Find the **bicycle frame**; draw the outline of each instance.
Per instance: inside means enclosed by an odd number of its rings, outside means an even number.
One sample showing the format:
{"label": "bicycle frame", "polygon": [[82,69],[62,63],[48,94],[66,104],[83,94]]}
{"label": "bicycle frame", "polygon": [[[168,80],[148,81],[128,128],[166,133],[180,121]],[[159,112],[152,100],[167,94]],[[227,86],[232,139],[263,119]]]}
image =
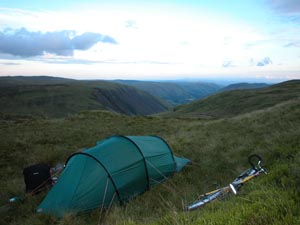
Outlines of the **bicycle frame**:
{"label": "bicycle frame", "polygon": [[[260,156],[253,154],[255,155],[250,155],[248,158],[249,164],[253,167],[248,169],[242,173],[229,184],[229,185],[204,194],[200,195],[197,201],[196,201],[187,207],[187,210],[193,210],[197,208],[201,207],[208,203],[213,201],[222,199],[225,195],[231,192],[235,195],[236,195],[238,191],[243,185],[244,184],[254,178],[261,175],[262,173],[266,174],[266,170],[261,167],[261,162],[262,160]],[[253,160],[255,157],[259,160],[257,164],[258,165],[254,165]]]}

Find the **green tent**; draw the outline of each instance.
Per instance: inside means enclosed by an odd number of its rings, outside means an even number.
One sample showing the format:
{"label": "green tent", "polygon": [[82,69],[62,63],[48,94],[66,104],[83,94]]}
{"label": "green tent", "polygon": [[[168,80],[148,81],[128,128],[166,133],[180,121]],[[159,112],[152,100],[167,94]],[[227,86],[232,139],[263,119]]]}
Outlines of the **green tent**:
{"label": "green tent", "polygon": [[113,136],[102,141],[98,142],[96,146],[74,154],[68,158],[65,168],[57,182],[36,210],[40,213],[54,214],[60,218],[67,213],[73,213],[84,212],[101,207],[107,208],[116,203],[121,204],[144,192],[154,185],[162,182],[175,172],[179,172],[190,160],[174,156],[168,144],[161,138],[157,136]]}

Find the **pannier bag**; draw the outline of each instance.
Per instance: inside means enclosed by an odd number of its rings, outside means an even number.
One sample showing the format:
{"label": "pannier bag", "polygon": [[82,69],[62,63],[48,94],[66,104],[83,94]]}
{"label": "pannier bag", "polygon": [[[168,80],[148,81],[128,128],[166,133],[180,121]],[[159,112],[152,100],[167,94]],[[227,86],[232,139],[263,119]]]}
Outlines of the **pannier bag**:
{"label": "pannier bag", "polygon": [[24,179],[26,187],[26,193],[36,194],[40,192],[42,189],[48,185],[52,185],[51,184],[50,167],[46,164],[37,164],[27,167],[23,170]]}

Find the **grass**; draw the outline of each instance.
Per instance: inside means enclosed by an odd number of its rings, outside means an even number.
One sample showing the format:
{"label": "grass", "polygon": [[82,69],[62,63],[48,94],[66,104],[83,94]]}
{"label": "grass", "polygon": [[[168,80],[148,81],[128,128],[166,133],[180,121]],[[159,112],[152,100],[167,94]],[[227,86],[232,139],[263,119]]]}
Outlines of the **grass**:
{"label": "grass", "polygon": [[[0,133],[0,174],[1,178],[0,185],[0,224],[21,224],[25,225],[52,224],[100,224],[141,224],[300,224],[300,218],[300,189],[300,99],[294,99],[268,108],[237,115],[231,118],[223,118],[211,120],[184,118],[179,119],[175,118],[147,117],[140,116],[130,117],[104,111],[88,111],[58,119],[50,119],[31,117],[9,117],[3,116],[0,121],[1,128]],[[169,143],[175,154],[184,156],[192,160],[192,164],[186,167],[183,172],[176,174],[164,184],[156,186],[149,191],[134,199],[124,206],[115,206],[106,214],[99,216],[99,209],[85,215],[67,216],[60,220],[50,216],[37,215],[33,211],[46,193],[32,197],[28,197],[22,202],[7,204],[7,200],[12,196],[24,196],[24,185],[22,171],[24,167],[37,163],[44,162],[52,164],[65,161],[70,154],[81,149],[93,146],[99,140],[115,134],[128,135],[149,135],[153,134],[161,136]],[[202,209],[191,212],[183,211],[185,205],[195,200],[198,194],[211,190],[216,182],[220,185],[226,185],[239,173],[248,168],[247,156],[252,153],[260,154],[269,173],[254,180],[245,186],[237,197],[232,196],[221,202],[215,202]]]}

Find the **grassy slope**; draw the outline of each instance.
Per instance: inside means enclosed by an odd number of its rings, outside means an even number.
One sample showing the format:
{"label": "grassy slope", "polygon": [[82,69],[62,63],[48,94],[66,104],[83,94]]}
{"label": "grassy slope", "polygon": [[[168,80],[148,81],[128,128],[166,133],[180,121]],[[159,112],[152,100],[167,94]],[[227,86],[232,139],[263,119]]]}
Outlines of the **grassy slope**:
{"label": "grassy slope", "polygon": [[59,78],[41,77],[26,78],[21,77],[0,78],[0,113],[4,114],[27,115],[35,115],[53,117],[61,117],[79,112],[84,110],[99,109],[105,109],[129,115],[146,115],[163,111],[168,108],[168,104],[144,92],[128,86],[102,81],[79,81]]}
{"label": "grassy slope", "polygon": [[165,114],[168,116],[203,117],[211,117],[215,118],[224,117],[231,117],[243,113],[247,113],[256,110],[264,109],[275,105],[282,102],[300,97],[300,80],[294,80],[275,85],[265,88],[259,89],[241,90],[237,90],[229,91],[214,95],[202,100],[193,102],[192,103],[176,107],[172,112]]}
{"label": "grassy slope", "polygon": [[[1,128],[0,132],[1,166],[0,170],[1,182],[0,197],[1,202],[0,215],[0,224],[21,224],[25,225],[50,224],[97,224],[99,220],[99,211],[75,217],[67,216],[58,222],[54,217],[34,215],[34,209],[42,198],[44,194],[27,198],[25,202],[5,205],[5,201],[11,196],[23,194],[24,187],[22,169],[26,166],[39,162],[46,162],[50,163],[63,162],[70,154],[83,148],[93,146],[96,141],[115,134],[134,135],[144,135],[153,134],[162,136],[166,139],[176,154],[190,158],[194,163],[164,184],[155,187],[150,191],[133,200],[124,207],[115,207],[101,220],[105,224],[281,224],[299,224],[300,220],[300,106],[300,101],[296,99],[285,102],[267,109],[241,115],[232,118],[212,120],[138,117],[128,117],[101,111],[87,112],[61,119],[52,120],[38,119],[28,119],[0,120]],[[213,183],[217,181],[221,185],[227,185],[235,176],[248,167],[246,159],[251,152],[261,154],[269,174],[258,178],[245,186],[238,197],[232,197],[222,202],[215,202],[202,209],[191,212],[183,212],[183,205],[194,200],[198,194],[213,189]]]}

